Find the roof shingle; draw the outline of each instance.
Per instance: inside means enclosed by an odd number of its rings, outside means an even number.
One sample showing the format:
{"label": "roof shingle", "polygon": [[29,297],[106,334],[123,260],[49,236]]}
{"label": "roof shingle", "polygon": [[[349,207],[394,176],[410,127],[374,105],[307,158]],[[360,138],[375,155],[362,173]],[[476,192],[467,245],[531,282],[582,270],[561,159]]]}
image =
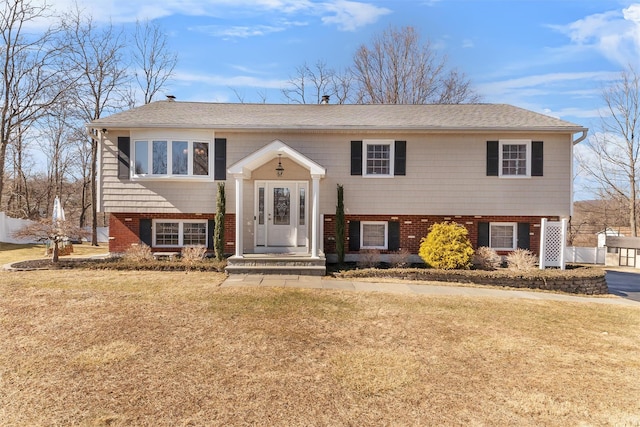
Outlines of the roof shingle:
{"label": "roof shingle", "polygon": [[477,130],[481,129],[512,130],[522,129],[552,131],[577,132],[586,130],[582,126],[514,106],[504,104],[406,105],[379,104],[375,105],[345,104],[257,104],[157,101],[149,104],[93,121],[89,125],[95,128],[152,128],[163,127],[192,128],[235,129],[380,129],[431,130]]}

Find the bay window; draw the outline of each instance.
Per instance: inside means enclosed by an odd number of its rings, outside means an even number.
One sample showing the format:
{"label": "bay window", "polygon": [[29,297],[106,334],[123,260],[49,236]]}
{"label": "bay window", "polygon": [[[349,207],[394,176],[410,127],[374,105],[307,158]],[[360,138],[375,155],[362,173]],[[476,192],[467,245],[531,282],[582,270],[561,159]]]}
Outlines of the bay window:
{"label": "bay window", "polygon": [[134,145],[134,177],[139,178],[168,177],[197,177],[202,178],[213,177],[210,152],[210,142],[204,141],[174,140],[135,140]]}

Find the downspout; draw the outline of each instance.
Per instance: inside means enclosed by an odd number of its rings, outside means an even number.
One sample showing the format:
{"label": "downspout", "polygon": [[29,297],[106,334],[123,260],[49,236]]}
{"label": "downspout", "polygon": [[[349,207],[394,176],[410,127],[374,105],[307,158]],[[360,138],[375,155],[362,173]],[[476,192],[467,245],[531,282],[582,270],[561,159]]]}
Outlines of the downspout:
{"label": "downspout", "polygon": [[[99,129],[93,128],[89,126],[85,126],[86,132],[93,142],[99,144],[98,147],[97,168],[96,172],[97,176],[96,178],[97,186],[98,187],[101,180],[101,150],[105,136],[105,129]],[[96,197],[96,201],[97,207],[101,206],[101,190],[97,192]],[[96,208],[96,213],[101,211],[97,208]]]}
{"label": "downspout", "polygon": [[[588,129],[583,129],[581,135],[576,139],[572,141],[571,152],[571,178],[573,183],[573,171],[574,173],[573,164],[574,155],[573,151],[573,147],[584,140],[588,134]],[[571,201],[570,212],[569,221],[573,217],[574,209],[574,203],[573,185],[571,185]]]}

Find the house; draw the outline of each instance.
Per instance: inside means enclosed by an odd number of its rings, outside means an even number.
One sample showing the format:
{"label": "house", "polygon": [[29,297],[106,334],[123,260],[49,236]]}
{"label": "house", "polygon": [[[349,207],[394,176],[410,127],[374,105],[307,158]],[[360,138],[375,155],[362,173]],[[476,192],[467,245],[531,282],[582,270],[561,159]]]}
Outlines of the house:
{"label": "house", "polygon": [[618,230],[607,228],[598,235],[599,248],[601,239],[605,241],[603,245],[606,249],[605,266],[620,266],[640,268],[640,237],[633,237],[633,233],[631,227],[619,227]]}
{"label": "house", "polygon": [[626,227],[619,226],[621,227],[608,227],[596,233],[597,239],[597,247],[601,248],[607,246],[606,242],[609,237],[628,237],[632,236],[632,232],[630,227]]}
{"label": "house", "polygon": [[357,258],[364,250],[373,249],[385,254],[404,249],[416,255],[422,238],[433,223],[452,220],[465,226],[475,246],[492,246],[502,254],[523,247],[538,252],[541,218],[555,220],[572,215],[572,170],[573,146],[587,136],[584,127],[517,107],[497,104],[433,105],[302,105],[236,104],[166,101],[159,101],[91,122],[88,127],[99,145],[99,211],[110,214],[110,252],[119,253],[141,240],[157,251],[178,251],[183,246],[199,244],[211,248],[216,208],[217,183],[225,183],[226,204],[225,229],[225,250],[236,260],[267,253],[301,254],[311,259],[335,259],[335,219],[338,184],[344,187],[347,260]]}

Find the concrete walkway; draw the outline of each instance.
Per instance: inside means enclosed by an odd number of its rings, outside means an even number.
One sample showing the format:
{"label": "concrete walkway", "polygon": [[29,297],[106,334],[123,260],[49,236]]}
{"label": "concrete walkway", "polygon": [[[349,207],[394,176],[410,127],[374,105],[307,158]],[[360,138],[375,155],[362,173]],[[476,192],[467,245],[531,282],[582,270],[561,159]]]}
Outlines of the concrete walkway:
{"label": "concrete walkway", "polygon": [[535,300],[546,300],[574,302],[584,302],[608,304],[631,306],[640,308],[640,302],[609,295],[603,296],[577,296],[566,294],[541,291],[507,290],[494,288],[457,285],[430,284],[415,284],[407,282],[372,282],[343,280],[325,277],[302,276],[292,275],[256,275],[232,274],[222,283],[221,287],[237,287],[246,286],[269,287],[282,287],[316,289],[329,289],[374,292],[383,292],[412,295],[442,295],[503,298],[521,298]]}

